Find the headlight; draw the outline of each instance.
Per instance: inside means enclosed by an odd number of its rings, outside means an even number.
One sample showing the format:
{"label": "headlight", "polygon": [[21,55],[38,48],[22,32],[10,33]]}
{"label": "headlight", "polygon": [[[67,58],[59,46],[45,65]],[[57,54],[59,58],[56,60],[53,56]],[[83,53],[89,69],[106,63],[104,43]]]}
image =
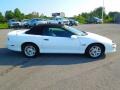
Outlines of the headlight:
{"label": "headlight", "polygon": [[112,48],[116,48],[116,44],[114,43],[112,43]]}

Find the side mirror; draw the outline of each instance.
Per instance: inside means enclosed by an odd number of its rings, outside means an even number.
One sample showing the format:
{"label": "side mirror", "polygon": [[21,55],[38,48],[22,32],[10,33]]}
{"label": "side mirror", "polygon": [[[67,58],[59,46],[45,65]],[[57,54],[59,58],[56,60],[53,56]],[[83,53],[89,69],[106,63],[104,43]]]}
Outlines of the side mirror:
{"label": "side mirror", "polygon": [[71,38],[73,39],[77,39],[77,35],[72,35]]}

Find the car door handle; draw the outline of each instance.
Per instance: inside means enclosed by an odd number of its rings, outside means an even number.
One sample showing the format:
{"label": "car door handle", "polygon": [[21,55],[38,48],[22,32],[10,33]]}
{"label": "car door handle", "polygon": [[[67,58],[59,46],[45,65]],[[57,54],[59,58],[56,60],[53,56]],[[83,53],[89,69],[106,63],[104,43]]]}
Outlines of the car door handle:
{"label": "car door handle", "polygon": [[42,40],[48,41],[50,39],[44,39]]}

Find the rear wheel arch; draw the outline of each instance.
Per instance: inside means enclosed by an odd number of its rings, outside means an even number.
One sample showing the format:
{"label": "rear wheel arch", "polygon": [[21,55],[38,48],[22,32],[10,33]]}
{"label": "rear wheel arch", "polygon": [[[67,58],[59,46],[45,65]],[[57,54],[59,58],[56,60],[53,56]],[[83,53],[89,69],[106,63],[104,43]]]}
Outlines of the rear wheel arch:
{"label": "rear wheel arch", "polygon": [[22,52],[23,50],[25,45],[29,45],[28,44],[36,46],[36,47],[40,53],[40,49],[35,43],[31,42],[26,42],[22,44],[21,47]]}

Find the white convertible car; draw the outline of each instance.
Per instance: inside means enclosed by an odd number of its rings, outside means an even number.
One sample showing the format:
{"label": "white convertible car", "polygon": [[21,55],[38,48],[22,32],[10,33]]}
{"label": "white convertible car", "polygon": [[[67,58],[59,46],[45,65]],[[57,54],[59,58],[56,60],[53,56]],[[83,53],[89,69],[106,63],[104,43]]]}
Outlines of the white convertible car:
{"label": "white convertible car", "polygon": [[81,31],[74,28],[63,25],[49,24],[44,24],[42,25],[36,26],[32,28],[29,30],[20,30],[9,32],[8,36],[7,45],[8,49],[15,51],[19,51],[23,53],[26,56],[30,58],[33,57],[37,56],[40,53],[72,53],[81,54],[85,54],[90,57],[93,58],[98,58],[105,54],[105,53],[109,53],[117,51],[116,50],[116,44],[112,42],[113,41],[105,37],[95,34],[88,32]]}

